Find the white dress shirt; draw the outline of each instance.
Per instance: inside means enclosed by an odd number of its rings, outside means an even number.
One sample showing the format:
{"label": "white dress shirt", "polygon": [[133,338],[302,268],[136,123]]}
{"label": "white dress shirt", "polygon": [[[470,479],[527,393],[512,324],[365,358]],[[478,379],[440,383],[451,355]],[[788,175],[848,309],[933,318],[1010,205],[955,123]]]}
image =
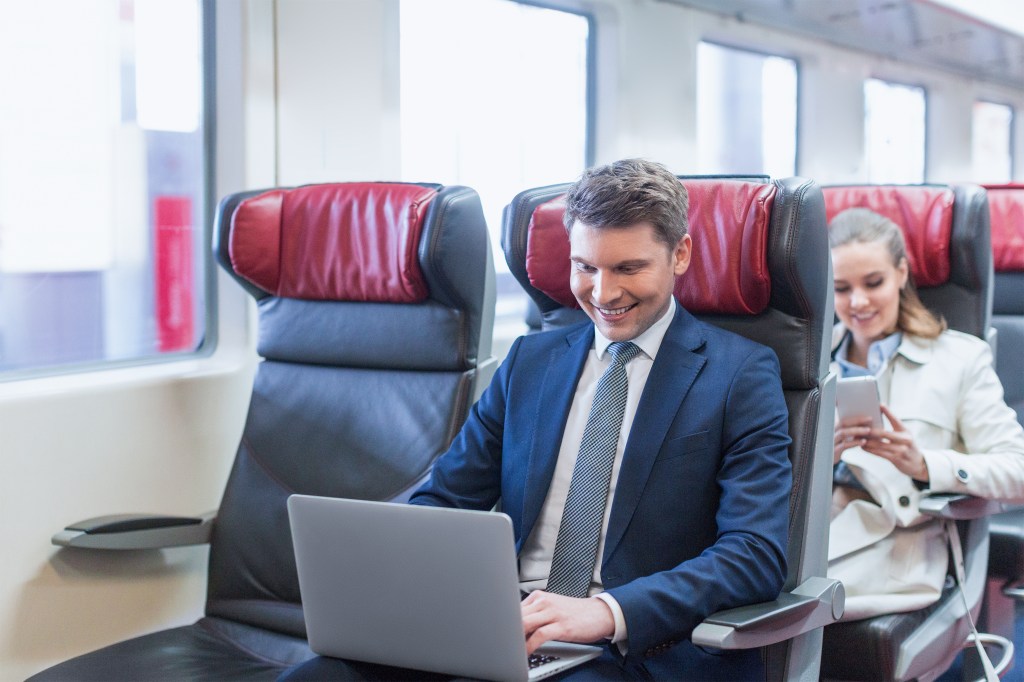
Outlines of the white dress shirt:
{"label": "white dress shirt", "polygon": [[[590,351],[578,383],[563,434],[555,470],[544,502],[531,534],[523,545],[519,561],[521,589],[526,592],[545,588],[550,571],[554,549],[577,457],[599,380],[611,363],[606,351],[611,342],[595,329],[594,347]],[[616,626],[612,642],[624,642],[627,638],[625,621],[620,607],[613,597],[602,593],[600,570],[606,532],[622,458],[640,398],[659,348],[676,312],[674,300],[664,315],[641,335],[630,340],[642,350],[626,367],[628,387],[625,411],[616,451],[597,553],[597,559],[588,594],[602,598],[612,610]]]}

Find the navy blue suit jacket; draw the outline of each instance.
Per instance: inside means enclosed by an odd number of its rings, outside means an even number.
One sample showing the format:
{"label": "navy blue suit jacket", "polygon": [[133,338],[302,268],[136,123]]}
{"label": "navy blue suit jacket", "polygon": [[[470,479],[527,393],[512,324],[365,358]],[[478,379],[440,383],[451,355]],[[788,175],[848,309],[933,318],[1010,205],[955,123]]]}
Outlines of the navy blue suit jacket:
{"label": "navy blue suit jacket", "polygon": [[[613,502],[601,564],[602,586],[621,604],[628,631],[628,654],[623,664],[643,664],[655,678],[717,677],[730,678],[757,676],[758,652],[707,652],[688,642],[692,629],[709,614],[722,609],[776,598],[785,580],[790,473],[788,423],[776,356],[770,349],[700,321],[678,306],[652,367],[626,445]],[[516,341],[447,453],[437,461],[430,480],[412,497],[412,503],[482,510],[491,509],[500,499],[502,511],[512,517],[518,551],[534,527],[551,480],[575,389],[595,336],[592,323],[524,337]]]}

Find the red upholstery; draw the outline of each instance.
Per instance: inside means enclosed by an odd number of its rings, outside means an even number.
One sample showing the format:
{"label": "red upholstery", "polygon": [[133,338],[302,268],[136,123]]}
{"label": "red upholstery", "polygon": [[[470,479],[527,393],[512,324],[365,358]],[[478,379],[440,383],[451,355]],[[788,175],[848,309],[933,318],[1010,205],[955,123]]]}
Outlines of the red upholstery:
{"label": "red upholstery", "polygon": [[309,186],[288,190],[273,190],[243,201],[233,215],[229,243],[230,260],[236,272],[254,285],[277,296],[301,299],[416,303],[426,298],[429,292],[420,269],[417,253],[427,206],[438,192],[431,188],[411,184],[347,183]]}
{"label": "red upholstery", "polygon": [[901,227],[906,241],[910,268],[916,285],[926,287],[937,286],[948,281],[950,274],[950,257],[949,246],[952,232],[954,193],[951,188],[939,186],[855,186],[851,187],[823,187],[828,222],[842,210],[857,207],[868,208],[892,220]]}
{"label": "red upholstery", "polygon": [[996,272],[1024,272],[1024,185],[1002,185],[1000,186],[987,186],[991,225],[991,232],[994,260],[994,268]]}
{"label": "red upholstery", "polygon": [[[691,313],[759,314],[767,307],[771,292],[767,260],[767,235],[776,189],[774,185],[735,181],[683,180],[689,194],[689,219],[694,248],[690,268],[676,280],[675,297]],[[565,307],[579,308],[570,288],[570,248],[563,222],[565,204],[564,195],[538,206],[531,217],[526,256],[526,268],[531,284]]]}

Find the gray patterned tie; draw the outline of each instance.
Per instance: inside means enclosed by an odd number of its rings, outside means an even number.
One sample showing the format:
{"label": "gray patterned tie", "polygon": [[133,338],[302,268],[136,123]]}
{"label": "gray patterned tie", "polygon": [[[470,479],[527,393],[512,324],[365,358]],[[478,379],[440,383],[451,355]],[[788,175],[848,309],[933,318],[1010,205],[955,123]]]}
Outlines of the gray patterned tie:
{"label": "gray patterned tie", "polygon": [[598,382],[592,407],[583,435],[554,549],[547,591],[574,597],[586,597],[597,558],[597,551],[617,445],[624,414],[628,387],[625,365],[640,352],[639,347],[630,342],[614,342],[607,347],[613,361]]}

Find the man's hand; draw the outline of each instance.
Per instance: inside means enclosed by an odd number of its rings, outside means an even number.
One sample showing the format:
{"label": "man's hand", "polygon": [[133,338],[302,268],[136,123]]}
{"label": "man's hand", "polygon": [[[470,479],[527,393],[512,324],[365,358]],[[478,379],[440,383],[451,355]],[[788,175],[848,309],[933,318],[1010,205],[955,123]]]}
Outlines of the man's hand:
{"label": "man's hand", "polygon": [[522,614],[528,654],[532,653],[545,642],[553,640],[580,643],[589,643],[612,637],[616,628],[611,608],[603,601],[594,597],[581,599],[535,590],[521,602]]}

